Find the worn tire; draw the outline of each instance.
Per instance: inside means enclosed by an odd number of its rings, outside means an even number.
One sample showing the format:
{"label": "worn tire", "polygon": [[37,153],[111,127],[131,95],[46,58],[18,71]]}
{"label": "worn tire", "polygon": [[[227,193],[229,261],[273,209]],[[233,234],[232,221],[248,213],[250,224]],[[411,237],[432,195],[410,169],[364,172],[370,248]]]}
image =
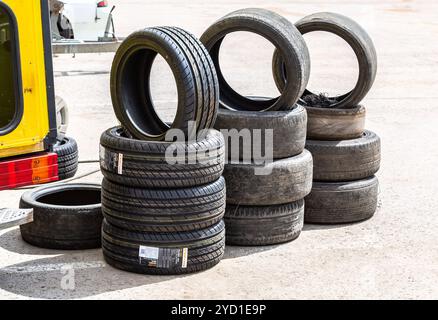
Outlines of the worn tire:
{"label": "worn tire", "polygon": [[[114,226],[108,223],[104,220],[102,228],[102,246],[104,257],[108,264],[116,268],[136,273],[168,275],[182,274],[196,272],[208,269],[219,263],[224,253],[225,247],[225,223],[222,221],[208,228],[189,232],[167,233],[142,233],[127,231]],[[159,260],[164,258],[165,254],[158,254],[158,262],[156,259],[156,266],[148,265],[149,261],[145,260],[139,256],[140,250],[140,246],[146,246],[155,250],[159,248],[176,251],[176,257],[173,262],[166,264]],[[186,268],[182,267],[182,262],[181,251],[184,247],[188,249],[187,264]]]}
{"label": "worn tire", "polygon": [[248,246],[269,245],[287,242],[297,239],[302,230],[304,222],[304,200],[299,201],[287,204],[270,206],[241,206],[227,205],[225,216],[226,230],[226,243],[230,245]]}
{"label": "worn tire", "polygon": [[[115,127],[105,131],[101,136],[100,162],[101,170],[105,178],[119,184],[137,187],[155,188],[166,188],[187,187],[207,184],[217,180],[222,175],[225,161],[225,143],[221,133],[210,128],[204,137],[197,141],[181,142],[159,142],[139,140],[128,138],[121,127]],[[178,161],[175,163],[169,162],[166,155],[168,150],[176,150],[178,158],[170,158]]]}
{"label": "worn tire", "polygon": [[[220,93],[220,106],[232,110],[261,111],[273,111],[293,109],[297,100],[302,94],[309,80],[310,66],[309,52],[302,36],[292,23],[283,17],[273,12],[264,9],[256,8],[249,8],[235,11],[221,18],[209,27],[201,36],[201,40],[209,51],[217,71],[219,81]],[[221,44],[225,36],[230,33],[237,31],[246,31],[253,32],[262,36],[272,43],[281,52],[286,53],[285,67],[288,73],[294,75],[294,81],[288,81],[280,97],[278,98],[266,100],[254,100],[239,94],[232,89],[225,79],[220,69],[219,54]]]}
{"label": "worn tire", "polygon": [[53,150],[58,156],[58,174],[59,180],[62,180],[74,177],[77,171],[78,167],[78,147],[76,142],[73,138],[69,137],[65,137],[60,141],[59,141],[53,146]]}
{"label": "worn tire", "polygon": [[209,227],[222,219],[225,211],[225,200],[226,192],[224,179],[222,177],[213,183],[189,188],[167,189],[141,189],[118,185],[104,179],[102,183],[102,210],[105,218],[112,224],[128,230],[151,232],[172,232],[187,231]]}
{"label": "worn tire", "polygon": [[101,224],[103,219],[100,201],[101,193],[100,185],[88,184],[66,184],[39,188],[27,192],[22,195],[20,202],[20,208],[32,208],[34,220],[30,223],[22,225],[20,227],[22,238],[27,242],[38,247],[54,249],[64,249],[68,250],[77,249],[82,249],[99,248],[101,239]]}
{"label": "worn tire", "polygon": [[307,140],[306,149],[312,153],[314,166],[313,171],[313,176],[315,181],[351,181],[366,178],[374,175],[380,169],[381,146],[380,138],[373,132],[366,130],[360,138],[356,139],[337,141],[329,141]]}
{"label": "worn tire", "polygon": [[[219,93],[218,88],[218,82],[214,65],[207,51],[200,41],[191,34],[181,29],[173,27],[152,27],[133,33],[125,39],[117,51],[112,65],[110,86],[113,105],[115,113],[121,123],[135,138],[144,140],[159,141],[165,140],[165,135],[170,128],[175,128],[183,131],[187,139],[189,139],[189,121],[195,121],[197,130],[212,127],[217,114]],[[174,122],[170,125],[162,121],[155,111],[149,88],[149,81],[152,64],[157,54],[161,54],[172,69],[178,92],[178,108]]]}
{"label": "worn tire", "polygon": [[[359,65],[359,73],[358,80],[353,90],[340,96],[334,97],[330,97],[330,108],[336,108],[340,109],[347,108],[354,108],[360,103],[372,87],[376,76],[377,68],[377,54],[372,40],[365,30],[357,23],[351,19],[342,15],[334,13],[327,13],[316,13],[308,16],[298,21],[295,26],[303,35],[313,31],[325,31],[337,35],[346,41],[354,51],[357,57]],[[273,59],[273,69],[274,79],[278,88],[282,93],[289,72],[285,69],[282,59],[283,54],[276,50]],[[309,90],[305,90],[303,96],[298,103],[308,106],[303,99],[305,96],[314,95]]]}
{"label": "worn tire", "polygon": [[327,108],[306,107],[308,116],[307,137],[308,139],[321,140],[343,140],[360,138],[365,130],[365,124],[366,112],[365,107],[360,105],[357,107],[349,109]]}
{"label": "worn tire", "polygon": [[374,176],[366,179],[349,182],[314,182],[312,191],[305,199],[305,223],[324,224],[336,224],[357,222],[371,218],[374,214],[377,208],[378,194],[378,179]]}
{"label": "worn tire", "polygon": [[261,167],[253,162],[251,163],[230,163],[225,165],[224,176],[227,188],[227,203],[237,205],[263,206],[270,205],[290,203],[302,199],[310,192],[312,184],[312,170],[313,166],[311,153],[305,150],[299,155],[283,159],[274,160]]}
{"label": "worn tire", "polygon": [[[273,153],[271,158],[275,159],[291,157],[299,154],[303,152],[305,146],[306,134],[307,114],[303,107],[300,106],[290,111],[265,112],[249,111],[232,111],[220,108],[215,125],[216,129],[221,130],[225,129],[229,130],[234,129],[238,131],[249,129],[251,143],[245,143],[240,138],[238,144],[231,138],[225,139],[227,153],[228,159],[238,160],[241,159],[259,159],[268,153]],[[267,137],[267,129],[272,129],[272,143],[268,147],[265,143]],[[239,146],[238,152],[234,155],[233,146]],[[255,148],[260,151],[259,156],[254,153]],[[260,133],[260,136],[254,134],[255,132]],[[244,148],[249,146],[250,150]]]}

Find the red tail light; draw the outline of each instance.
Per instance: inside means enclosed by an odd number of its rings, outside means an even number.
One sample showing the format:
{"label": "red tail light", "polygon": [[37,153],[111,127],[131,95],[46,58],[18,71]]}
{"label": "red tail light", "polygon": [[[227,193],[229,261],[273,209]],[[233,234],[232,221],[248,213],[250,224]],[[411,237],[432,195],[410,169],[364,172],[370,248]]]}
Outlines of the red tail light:
{"label": "red tail light", "polygon": [[56,153],[44,153],[46,154],[35,155],[30,157],[16,158],[0,162],[0,190],[9,189],[27,185],[46,183],[58,180],[58,159]]}
{"label": "red tail light", "polygon": [[108,5],[108,1],[106,0],[102,1],[100,1],[97,3],[97,7],[107,7]]}

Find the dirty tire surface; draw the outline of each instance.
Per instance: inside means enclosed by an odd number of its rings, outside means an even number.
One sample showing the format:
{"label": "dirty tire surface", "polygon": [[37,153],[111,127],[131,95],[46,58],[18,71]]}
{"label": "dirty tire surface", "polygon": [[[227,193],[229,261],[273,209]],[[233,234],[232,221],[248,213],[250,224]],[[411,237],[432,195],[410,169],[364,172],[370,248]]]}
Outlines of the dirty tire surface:
{"label": "dirty tire surface", "polygon": [[313,166],[312,157],[309,151],[305,150],[300,154],[293,157],[275,160],[262,166],[257,165],[254,163],[230,163],[225,165],[224,176],[227,186],[227,203],[237,205],[244,205],[259,206],[290,203],[304,198],[310,192],[312,184],[312,174]]}
{"label": "dirty tire surface", "polygon": [[305,223],[324,224],[337,224],[357,222],[371,218],[376,213],[378,197],[378,179],[374,176],[369,178],[350,182],[314,182],[312,192],[305,199]]}
{"label": "dirty tire surface", "polygon": [[[102,226],[102,247],[105,260],[111,265],[116,268],[136,273],[151,274],[172,275],[190,273],[196,272],[208,269],[219,263],[224,254],[225,246],[225,225],[223,221],[204,229],[187,232],[167,233],[141,233],[124,230],[109,224],[105,219]],[[149,251],[155,251],[158,260],[152,262],[139,256],[141,246],[149,247]],[[164,261],[166,254],[158,253],[159,247],[167,251],[167,258],[171,251],[175,257],[171,260]],[[185,248],[188,250],[186,267],[183,266],[181,251]]]}
{"label": "dirty tire surface", "polygon": [[[359,66],[359,75],[358,80],[353,90],[345,94],[335,97],[327,97],[331,102],[329,107],[336,108],[349,108],[356,107],[363,99],[372,87],[376,76],[377,68],[377,54],[372,40],[365,30],[357,23],[351,19],[340,14],[323,12],[324,13],[316,13],[305,17],[297,22],[295,26],[303,35],[313,31],[325,31],[337,35],[346,41],[354,51],[358,60]],[[277,49],[273,57],[273,72],[275,82],[281,93],[284,89],[287,77],[289,73],[284,67],[282,55]],[[299,103],[305,106],[310,106],[305,101],[307,97],[313,96],[315,94],[306,89]]]}
{"label": "dirty tire surface", "polygon": [[308,117],[307,134],[307,139],[320,140],[342,140],[360,138],[365,130],[366,108],[360,105],[358,107],[346,109],[330,108],[324,108],[306,107]]}
{"label": "dirty tire surface", "polygon": [[304,219],[304,200],[282,205],[264,206],[236,206],[228,204],[227,206],[224,220],[226,224],[226,243],[230,245],[248,246],[269,245],[287,242],[294,240],[299,236],[303,227]]}
{"label": "dirty tire surface", "polygon": [[76,142],[73,138],[69,137],[64,137],[62,140],[57,142],[53,147],[53,152],[58,155],[58,174],[59,180],[63,180],[71,178],[76,174],[78,167],[78,146]]}
{"label": "dirty tire surface", "polygon": [[101,193],[101,189],[99,185],[89,184],[66,184],[39,188],[29,191],[23,194],[20,201],[20,208],[34,208],[34,221],[20,226],[21,235],[26,242],[39,247],[53,249],[67,249],[65,250],[99,248],[101,237],[101,224],[103,219],[100,201]]}
{"label": "dirty tire surface", "polygon": [[315,181],[351,181],[366,178],[374,175],[380,169],[381,149],[381,145],[380,138],[373,132],[366,130],[363,134],[361,138],[348,140],[334,141],[307,140],[306,145],[306,149],[312,153],[314,166],[313,171],[313,176]]}
{"label": "dirty tire surface", "polygon": [[212,183],[194,187],[173,189],[149,189],[128,187],[115,184],[104,178],[102,185],[102,211],[108,222],[123,229],[148,232],[172,232],[187,231],[205,228],[217,223],[222,219],[225,211],[225,198],[226,192],[224,179],[222,177]]}
{"label": "dirty tire surface", "polygon": [[[134,138],[153,141],[163,141],[168,130],[174,128],[182,130],[188,140],[189,121],[194,121],[198,130],[212,127],[215,121],[219,100],[218,81],[214,65],[206,49],[196,37],[184,30],[174,27],[151,27],[133,33],[125,39],[117,51],[112,65],[110,85],[113,108],[118,119]],[[174,122],[170,125],[162,121],[156,112],[149,91],[149,80],[153,62],[157,54],[162,55],[171,68],[176,82],[178,94],[178,103],[177,112]]]}
{"label": "dirty tire surface", "polygon": [[[158,188],[165,188],[188,187],[206,184],[216,181],[223,172],[225,160],[225,143],[222,135],[217,130],[209,129],[205,137],[198,141],[178,142],[159,142],[139,140],[128,138],[121,127],[114,127],[106,131],[101,135],[100,144],[100,162],[101,170],[105,178],[116,183],[135,187]],[[169,163],[166,154],[169,150],[176,155],[169,158],[177,163]]]}
{"label": "dirty tire surface", "polygon": [[[237,144],[231,138],[225,140],[228,159],[238,160],[239,159],[259,159],[271,154],[274,159],[291,157],[302,153],[304,149],[306,137],[307,116],[306,111],[301,105],[290,111],[267,112],[247,111],[232,111],[220,108],[215,125],[215,128],[219,130],[224,129],[230,130],[235,129],[239,132],[245,132],[249,129],[251,144],[244,144],[241,138]],[[267,130],[272,130],[272,143],[269,142],[267,134]],[[232,150],[238,146],[238,152]],[[258,155],[253,151],[259,150]],[[266,147],[265,141],[270,144]],[[232,132],[228,132],[230,136]]]}
{"label": "dirty tire surface", "polygon": [[[302,94],[309,80],[310,68],[310,61],[308,49],[302,36],[293,24],[283,17],[274,12],[258,8],[249,8],[235,11],[221,18],[209,27],[201,36],[201,40],[209,51],[217,71],[219,81],[220,93],[220,107],[232,110],[263,111],[268,111],[289,110],[294,108],[296,102]],[[225,79],[220,69],[219,54],[221,44],[225,36],[230,33],[238,31],[246,31],[255,33],[261,35],[273,44],[281,52],[286,53],[285,68],[289,74],[295,75],[283,88],[281,96],[278,98],[266,100],[254,100],[241,95],[232,89]]]}

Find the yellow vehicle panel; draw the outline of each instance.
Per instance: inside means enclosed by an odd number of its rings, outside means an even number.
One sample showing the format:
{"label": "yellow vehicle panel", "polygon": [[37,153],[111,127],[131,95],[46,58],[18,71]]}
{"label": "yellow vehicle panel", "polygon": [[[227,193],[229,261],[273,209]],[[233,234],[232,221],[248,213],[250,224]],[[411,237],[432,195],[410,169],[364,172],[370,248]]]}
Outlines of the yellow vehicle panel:
{"label": "yellow vehicle panel", "polygon": [[[44,141],[54,126],[55,108],[53,98],[53,74],[50,74],[50,78],[46,78],[46,71],[52,73],[51,56],[51,47],[47,45],[47,40],[42,34],[47,31],[48,21],[44,21],[48,13],[47,1],[31,0],[0,0],[0,4],[6,4],[14,14],[17,22],[19,47],[19,55],[21,74],[21,89],[23,112],[18,124],[13,130],[0,136],[0,158],[20,154],[45,150],[49,146]],[[47,55],[50,55],[50,60],[47,60]],[[45,65],[50,61],[50,65]]]}

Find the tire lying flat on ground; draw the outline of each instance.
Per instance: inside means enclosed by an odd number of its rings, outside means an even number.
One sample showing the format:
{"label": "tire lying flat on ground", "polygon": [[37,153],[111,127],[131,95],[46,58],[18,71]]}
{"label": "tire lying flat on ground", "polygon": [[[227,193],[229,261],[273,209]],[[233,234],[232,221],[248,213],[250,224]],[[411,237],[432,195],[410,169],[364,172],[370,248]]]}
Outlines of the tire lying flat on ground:
{"label": "tire lying flat on ground", "polygon": [[[325,31],[337,35],[346,41],[354,51],[357,57],[359,65],[359,73],[358,80],[353,90],[340,96],[329,98],[331,108],[348,108],[359,105],[359,104],[371,88],[375,79],[377,68],[377,56],[373,42],[365,30],[357,23],[351,19],[340,14],[323,12],[310,15],[298,21],[295,26],[303,35],[313,31]],[[273,59],[273,71],[275,82],[281,93],[284,90],[288,72],[282,61],[284,55],[276,49]],[[302,99],[314,94],[306,89],[303,96],[298,102],[306,107],[307,103]]]}
{"label": "tire lying flat on ground", "polygon": [[[225,160],[225,142],[220,132],[212,129],[208,131],[205,137],[197,141],[190,141],[186,143],[160,142],[137,140],[128,138],[121,127],[113,127],[102,134],[100,142],[101,146],[100,157],[101,170],[105,178],[119,184],[137,187],[164,188],[186,187],[206,184],[217,180],[223,172]],[[176,151],[175,157],[173,152],[168,155],[169,151]],[[175,161],[177,163],[169,162],[169,160]]]}
{"label": "tire lying flat on ground", "polygon": [[250,246],[265,245],[269,245],[287,242],[294,240],[299,236],[303,227],[304,219],[304,200],[282,205],[266,206],[241,206],[227,205],[225,216],[226,230],[226,243],[232,245]]}
{"label": "tire lying flat on ground", "polygon": [[222,177],[213,183],[189,188],[169,189],[142,189],[118,185],[104,179],[102,183],[102,207],[103,213],[108,222],[127,230],[134,230],[146,232],[172,232],[187,231],[205,228],[217,223],[222,219],[225,211],[225,197],[226,193],[224,180]]}
{"label": "tire lying flat on ground", "polygon": [[[213,127],[218,107],[218,82],[214,65],[207,51],[200,41],[191,34],[179,28],[171,27],[154,27],[135,32],[126,38],[117,51],[113,62],[111,74],[111,95],[115,114],[124,127],[137,139],[159,141],[165,140],[166,132],[171,128],[183,130],[188,140],[189,122],[194,120],[197,130]],[[157,54],[161,55],[171,67],[176,83],[178,94],[178,105],[177,112],[174,122],[170,125],[162,121],[155,111],[149,88],[149,82],[152,64]]]}
{"label": "tire lying flat on ground", "polygon": [[20,208],[34,208],[34,221],[20,226],[22,238],[27,242],[38,247],[54,249],[87,249],[100,247],[101,235],[101,225],[103,217],[101,207],[101,190],[99,185],[89,184],[66,184],[39,188],[24,193],[20,201]]}
{"label": "tire lying flat on ground", "polygon": [[240,163],[236,164],[230,163],[226,165],[223,175],[225,179],[227,187],[227,203],[237,205],[244,205],[259,206],[289,203],[302,199],[310,192],[312,184],[312,172],[313,166],[312,157],[309,151],[305,150],[299,155],[283,159],[276,160],[261,166],[254,163]]}
{"label": "tire lying flat on ground", "polygon": [[77,171],[78,167],[78,147],[76,142],[73,138],[69,137],[65,137],[60,141],[59,141],[54,145],[53,150],[58,156],[58,172],[59,180],[62,180],[74,177]]}
{"label": "tire lying flat on ground", "polygon": [[349,181],[361,179],[369,177],[373,175],[379,170],[380,166],[381,151],[380,138],[373,132],[366,130],[363,134],[361,138],[348,140],[334,141],[307,140],[306,145],[306,149],[312,153],[313,159],[313,177],[315,181]]}
{"label": "tire lying flat on ground", "polygon": [[349,109],[325,108],[306,107],[308,117],[307,134],[307,139],[320,140],[343,140],[360,138],[365,130],[365,124],[366,112],[365,107],[361,106]]}
{"label": "tire lying flat on ground", "polygon": [[142,233],[126,231],[111,225],[104,220],[102,228],[102,247],[105,260],[111,265],[116,268],[132,272],[148,274],[182,274],[200,271],[210,268],[219,263],[224,253],[225,245],[225,225],[223,221],[204,229],[189,232],[169,233]]}
{"label": "tire lying flat on ground", "polygon": [[312,192],[305,199],[305,222],[317,224],[336,224],[357,222],[371,218],[374,214],[377,208],[378,194],[378,179],[374,176],[370,178],[349,182],[314,182]]}
{"label": "tire lying flat on ground", "polygon": [[[296,102],[303,92],[308,83],[310,70],[310,60],[308,50],[303,38],[300,33],[293,24],[281,16],[273,12],[263,9],[249,8],[235,11],[221,18],[209,27],[201,37],[201,40],[207,48],[215,65],[219,81],[220,93],[220,106],[232,110],[263,111],[273,111],[294,109]],[[280,97],[268,100],[254,100],[241,95],[234,91],[226,81],[220,69],[219,56],[220,47],[223,40],[226,35],[237,31],[248,31],[261,35],[273,44],[282,54],[282,56],[287,57],[284,64],[288,74],[293,74],[294,78],[289,80],[283,89]]]}
{"label": "tire lying flat on ground", "polygon": [[[292,157],[303,152],[306,139],[306,132],[307,116],[306,111],[303,107],[300,106],[290,111],[267,112],[247,111],[232,111],[220,108],[215,125],[215,128],[219,130],[224,129],[230,130],[235,129],[240,132],[242,137],[246,137],[248,132],[251,141],[244,141],[236,134],[233,140],[234,131],[228,131],[229,139],[226,139],[228,159],[238,160],[239,159],[259,159],[268,153],[272,153],[273,159]],[[272,130],[272,145],[268,136],[269,136],[266,130]],[[233,152],[233,147],[239,149]],[[257,157],[255,150],[259,151]],[[264,143],[269,143],[269,146]],[[239,139],[238,143],[235,142]]]}

